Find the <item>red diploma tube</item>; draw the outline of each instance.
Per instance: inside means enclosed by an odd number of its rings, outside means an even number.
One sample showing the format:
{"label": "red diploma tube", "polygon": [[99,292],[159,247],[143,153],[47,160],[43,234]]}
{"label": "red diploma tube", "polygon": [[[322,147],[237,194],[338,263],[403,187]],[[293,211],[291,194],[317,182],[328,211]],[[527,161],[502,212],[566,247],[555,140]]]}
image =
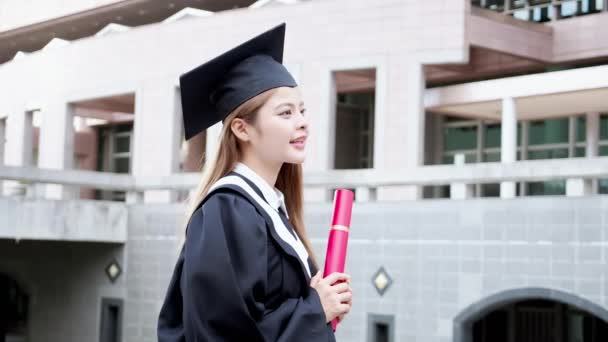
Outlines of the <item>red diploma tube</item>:
{"label": "red diploma tube", "polygon": [[[329,236],[323,278],[335,272],[343,273],[345,264],[347,250],[349,230],[350,229],[351,217],[354,194],[351,190],[339,189],[334,192],[334,207],[331,228]],[[336,318],[332,322],[333,331],[336,330],[338,322]]]}

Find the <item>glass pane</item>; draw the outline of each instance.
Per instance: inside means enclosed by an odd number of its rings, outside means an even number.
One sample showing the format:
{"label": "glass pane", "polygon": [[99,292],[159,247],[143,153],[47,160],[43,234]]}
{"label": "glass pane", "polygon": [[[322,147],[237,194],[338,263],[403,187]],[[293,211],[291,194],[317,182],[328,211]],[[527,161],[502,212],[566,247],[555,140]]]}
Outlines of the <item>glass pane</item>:
{"label": "glass pane", "polygon": [[486,162],[500,162],[501,160],[501,153],[499,152],[489,152],[483,154],[483,161]]}
{"label": "glass pane", "polygon": [[501,185],[492,183],[493,184],[482,184],[481,189],[481,193],[482,191],[481,197],[499,197],[500,195],[500,186]]}
{"label": "glass pane", "polygon": [[476,153],[468,153],[466,154],[465,155],[465,163],[476,163],[477,161],[477,157]]}
{"label": "glass pane", "polygon": [[546,22],[551,20],[550,15],[549,8],[547,7],[536,7],[538,8],[533,8],[532,13],[532,21],[539,22]]}
{"label": "glass pane", "polygon": [[528,189],[527,194],[531,196],[544,195],[565,195],[565,181],[559,180],[554,181],[538,182],[531,182],[527,184]]}
{"label": "glass pane", "polygon": [[491,125],[485,125],[485,136],[484,147],[488,147],[491,148],[496,147],[500,147],[501,143],[501,128],[500,124],[493,124]]}
{"label": "glass pane", "polygon": [[575,150],[575,157],[585,157],[586,153],[586,149],[582,147],[576,147]]}
{"label": "glass pane", "polygon": [[551,159],[568,158],[568,149],[566,148],[561,148],[559,149],[552,149],[532,151],[528,151],[528,159],[530,160],[545,159]]}
{"label": "glass pane", "polygon": [[128,136],[119,136],[115,138],[115,153],[119,153],[128,152],[130,151],[130,137]]}
{"label": "glass pane", "polygon": [[129,124],[121,124],[116,126],[116,132],[132,132],[133,130],[133,124],[131,123],[127,123]]}
{"label": "glass pane", "polygon": [[608,115],[602,115],[600,118],[600,139],[603,140],[608,140]]}
{"label": "glass pane", "polygon": [[523,10],[518,10],[513,13],[513,16],[518,19],[525,21],[528,21],[530,17],[530,11],[525,9],[521,9]]}
{"label": "glass pane", "polygon": [[561,4],[560,16],[563,17],[569,17],[575,15],[577,11],[577,2],[575,1],[568,1],[570,2],[565,2]]}
{"label": "glass pane", "polygon": [[509,0],[511,1],[510,8],[513,9],[524,8],[526,5],[526,0]]}
{"label": "glass pane", "polygon": [[599,156],[608,156],[608,146],[600,146],[599,149]]}
{"label": "glass pane", "polygon": [[119,173],[129,173],[130,171],[130,158],[122,157],[118,158],[115,158],[114,163],[115,161],[115,167],[114,172]]}
{"label": "glass pane", "polygon": [[598,192],[601,194],[608,194],[608,180],[606,179],[602,180],[599,180],[598,185],[599,185]]}
{"label": "glass pane", "polygon": [[451,155],[444,155],[442,158],[441,164],[453,164],[454,162],[454,157]]}
{"label": "glass pane", "polygon": [[501,13],[504,9],[504,6],[505,0],[486,0],[486,7],[491,10],[497,11],[501,11]]}
{"label": "glass pane", "polygon": [[558,143],[568,143],[568,134],[569,118],[562,118],[560,119],[556,119],[537,121],[531,121],[529,129],[529,144],[532,145],[553,144]]}
{"label": "glass pane", "polygon": [[578,142],[582,142],[586,141],[586,118],[583,116],[578,116],[576,119],[576,141]]}
{"label": "glass pane", "polygon": [[444,151],[465,150],[471,150],[477,148],[477,126],[468,126],[464,127],[448,127],[444,128]]}
{"label": "glass pane", "polygon": [[[484,126],[485,128],[484,146],[482,147],[489,148],[501,147],[501,124],[488,124]],[[518,122],[517,129],[517,142],[518,146],[521,146],[522,124]]]}

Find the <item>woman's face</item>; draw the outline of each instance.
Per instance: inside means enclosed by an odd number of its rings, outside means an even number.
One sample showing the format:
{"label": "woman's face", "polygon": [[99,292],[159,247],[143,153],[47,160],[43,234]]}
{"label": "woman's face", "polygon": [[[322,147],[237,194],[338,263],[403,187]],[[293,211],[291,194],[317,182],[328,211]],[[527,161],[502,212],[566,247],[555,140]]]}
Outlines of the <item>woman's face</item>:
{"label": "woman's face", "polygon": [[308,135],[308,123],[303,102],[298,88],[282,87],[275,89],[273,94],[270,98],[259,110],[254,128],[249,130],[250,146],[254,153],[265,162],[270,162],[300,164],[304,162],[306,154],[306,142]]}

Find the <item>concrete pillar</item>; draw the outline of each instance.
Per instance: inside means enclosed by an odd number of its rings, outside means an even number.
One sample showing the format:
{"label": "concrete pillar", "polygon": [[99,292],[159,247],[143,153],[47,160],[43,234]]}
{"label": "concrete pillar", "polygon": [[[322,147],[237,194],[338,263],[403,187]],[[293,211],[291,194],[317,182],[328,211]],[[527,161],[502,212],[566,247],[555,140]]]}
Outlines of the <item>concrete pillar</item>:
{"label": "concrete pillar", "polygon": [[[160,177],[169,175],[177,172],[179,165],[179,147],[181,139],[181,129],[182,121],[179,91],[169,79],[159,79],[143,84],[136,92],[132,163],[132,173],[134,177]],[[167,203],[175,200],[176,192],[167,190],[145,191],[143,201],[148,202]]]}
{"label": "concrete pillar", "polygon": [[591,180],[587,179],[578,178],[566,179],[566,195],[572,197],[590,195],[592,190],[592,185]]}
{"label": "concrete pillar", "polygon": [[[425,125],[425,111],[423,99],[425,90],[425,86],[424,69],[422,64],[417,62],[409,65],[407,79],[407,91],[404,95],[406,99],[405,110],[406,121],[404,126],[405,130],[406,147],[405,151],[406,165],[409,168],[419,167],[424,165],[424,151],[425,147],[424,143]],[[422,186],[409,186],[406,190],[407,199],[420,199],[422,196]]]}
{"label": "concrete pillar", "polygon": [[[586,154],[585,154],[587,158],[594,158],[599,156],[600,125],[600,113],[596,112],[587,113],[586,118]],[[590,194],[596,194],[598,191],[598,180],[593,178],[590,182]]]}
{"label": "concrete pillar", "polygon": [[595,112],[591,113],[587,113],[586,118],[586,156],[589,158],[597,157],[599,155],[599,151],[600,117],[600,113]]}
{"label": "concrete pillar", "polygon": [[221,135],[222,129],[223,131],[223,126],[222,122],[218,122],[212,126],[207,129],[206,140],[205,153],[207,157],[206,160],[211,161],[215,160],[216,155],[219,147]]}
{"label": "concrete pillar", "polygon": [[[501,162],[506,164],[515,162],[517,157],[517,115],[515,101],[513,98],[504,98],[502,101],[502,111],[501,134]],[[501,182],[500,189],[500,194],[501,198],[514,198],[516,194],[516,182]]]}
{"label": "concrete pillar", "polygon": [[[462,183],[455,183],[450,185],[450,199],[466,199],[474,197],[475,185]],[[461,166],[465,165],[465,155],[460,153],[455,155],[454,160],[454,166]]]}
{"label": "concrete pillar", "polygon": [[[415,168],[424,165],[425,115],[423,100],[425,85],[423,66],[418,60],[405,60],[401,56],[390,59],[388,66],[385,83],[379,75],[377,82],[377,87],[386,87],[384,100],[386,104],[385,116],[382,120],[381,127],[375,131],[375,144],[384,151],[381,162],[375,164],[375,168],[383,170],[399,170]],[[404,185],[402,186],[387,186],[378,188],[378,200],[385,201],[416,200],[423,198],[423,186]],[[377,102],[383,101],[378,98]]]}
{"label": "concrete pillar", "polygon": [[376,200],[376,190],[375,188],[365,187],[357,187],[355,190],[355,198],[356,202],[371,202]]}
{"label": "concrete pillar", "polygon": [[[597,157],[599,152],[599,127],[600,113],[588,113],[586,116],[587,125],[586,123],[586,158],[592,158]],[[589,195],[596,192],[597,184],[597,180],[578,178],[566,179],[566,196],[582,196]],[[571,132],[571,145],[572,147],[574,144],[574,132]],[[575,128],[573,126],[574,121],[571,117],[570,125],[571,123],[571,131]],[[572,158],[573,154],[570,155]]]}
{"label": "concrete pillar", "polygon": [[[5,120],[6,142],[4,145],[4,164],[14,166],[31,166],[32,162],[33,137],[32,112],[27,110],[26,105],[15,105]],[[8,196],[15,195],[21,195],[25,194],[25,188],[19,181],[5,181],[3,185],[3,193]]]}
{"label": "concrete pillar", "polygon": [[[4,160],[5,153],[6,139],[6,124],[7,118],[3,117],[1,118],[0,119],[0,165],[2,165],[5,163]],[[2,188],[0,184],[0,186],[0,191]]]}
{"label": "concrete pillar", "polygon": [[[40,113],[41,117],[38,165],[40,168],[57,169],[72,169],[74,161],[74,127],[72,110],[69,104],[60,100],[50,100],[43,102]],[[77,193],[74,188],[66,186],[50,184],[43,187],[46,198],[53,199],[69,199],[74,197]]]}

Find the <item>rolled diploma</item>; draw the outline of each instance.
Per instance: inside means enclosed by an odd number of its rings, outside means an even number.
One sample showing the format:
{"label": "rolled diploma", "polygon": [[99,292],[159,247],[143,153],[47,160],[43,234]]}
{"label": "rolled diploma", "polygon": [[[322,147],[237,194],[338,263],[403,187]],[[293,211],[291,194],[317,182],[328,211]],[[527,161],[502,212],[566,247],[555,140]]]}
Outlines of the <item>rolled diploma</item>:
{"label": "rolled diploma", "polygon": [[[323,278],[335,272],[343,273],[346,259],[349,232],[351,220],[352,208],[354,194],[351,190],[339,189],[334,192],[334,208],[331,227],[329,236]],[[337,318],[332,321],[332,327],[335,332],[338,323]]]}

